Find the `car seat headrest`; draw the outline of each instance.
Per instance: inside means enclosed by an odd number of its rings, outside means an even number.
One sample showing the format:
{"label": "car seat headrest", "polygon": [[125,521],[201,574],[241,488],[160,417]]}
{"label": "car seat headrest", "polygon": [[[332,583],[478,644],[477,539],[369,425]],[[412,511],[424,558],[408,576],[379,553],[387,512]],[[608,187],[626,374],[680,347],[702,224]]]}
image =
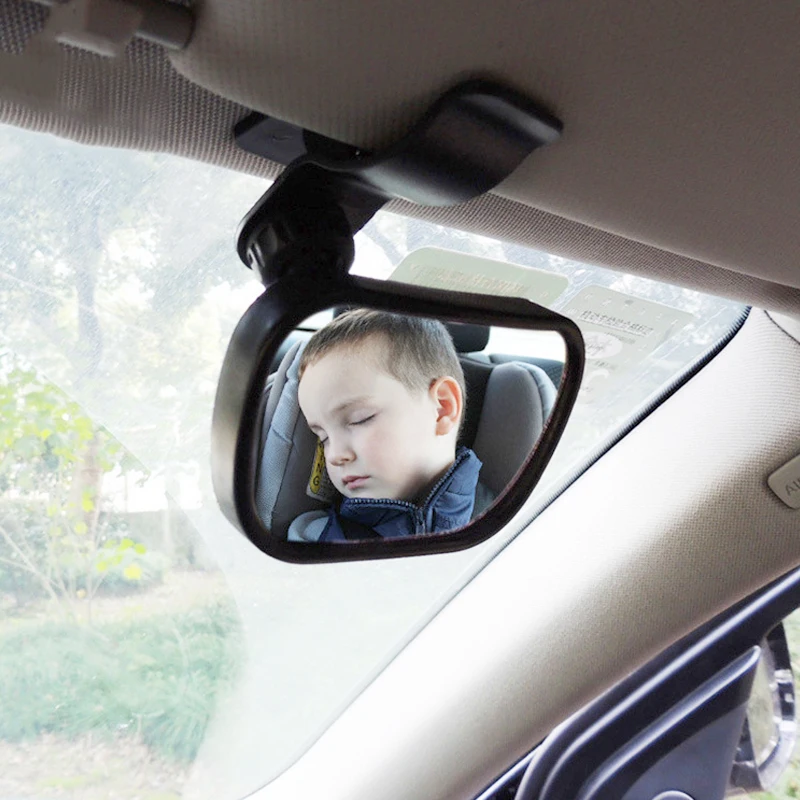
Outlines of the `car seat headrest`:
{"label": "car seat headrest", "polygon": [[545,372],[535,365],[522,362],[512,362],[493,366],[482,399],[476,433],[472,448],[483,463],[480,475],[480,481],[497,495],[504,490],[527,458],[539,437],[552,410],[557,391]]}
{"label": "car seat headrest", "polygon": [[473,324],[447,322],[445,324],[454,342],[455,348],[458,353],[470,353],[482,351],[487,345],[489,341],[490,331],[489,326],[485,326]]}

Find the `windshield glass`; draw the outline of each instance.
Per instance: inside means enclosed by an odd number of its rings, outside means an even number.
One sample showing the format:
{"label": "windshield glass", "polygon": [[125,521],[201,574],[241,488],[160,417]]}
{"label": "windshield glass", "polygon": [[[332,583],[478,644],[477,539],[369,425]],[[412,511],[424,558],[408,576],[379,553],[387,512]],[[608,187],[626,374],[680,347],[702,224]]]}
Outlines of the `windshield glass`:
{"label": "windshield glass", "polygon": [[[0,202],[0,438],[0,685],[5,704],[0,715],[0,795],[19,797],[240,797],[270,781],[296,759],[446,600],[503,546],[504,533],[476,549],[438,557],[308,567],[277,562],[260,553],[224,520],[213,496],[209,472],[209,429],[217,377],[231,330],[262,287],[236,257],[233,235],[240,220],[266,187],[265,181],[164,155],[92,148],[12,128],[0,128],[0,165],[4,178]],[[656,391],[729,331],[743,312],[735,303],[426,223],[381,213],[358,237],[355,271],[387,278],[409,254],[431,246],[564,276],[551,307],[577,318],[587,336],[589,367],[581,400],[539,492],[554,484]],[[635,323],[659,332],[657,347],[637,348]],[[494,338],[486,352],[501,353],[510,344]]]}

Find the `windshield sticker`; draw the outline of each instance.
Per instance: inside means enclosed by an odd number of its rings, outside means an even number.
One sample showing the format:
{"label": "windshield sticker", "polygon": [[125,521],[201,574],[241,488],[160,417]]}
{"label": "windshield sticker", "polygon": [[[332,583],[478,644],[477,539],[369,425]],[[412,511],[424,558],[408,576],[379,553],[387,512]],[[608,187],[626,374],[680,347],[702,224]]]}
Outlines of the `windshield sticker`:
{"label": "windshield sticker", "polygon": [[633,297],[604,287],[589,286],[579,292],[562,311],[579,325],[585,340],[586,362],[581,397],[589,401],[593,400],[619,377],[638,364],[693,320],[693,315],[661,304]]}
{"label": "windshield sticker", "polygon": [[389,280],[445,290],[524,298],[548,307],[562,294],[569,284],[568,278],[562,275],[500,261],[432,247],[425,247],[408,254],[390,275]]}

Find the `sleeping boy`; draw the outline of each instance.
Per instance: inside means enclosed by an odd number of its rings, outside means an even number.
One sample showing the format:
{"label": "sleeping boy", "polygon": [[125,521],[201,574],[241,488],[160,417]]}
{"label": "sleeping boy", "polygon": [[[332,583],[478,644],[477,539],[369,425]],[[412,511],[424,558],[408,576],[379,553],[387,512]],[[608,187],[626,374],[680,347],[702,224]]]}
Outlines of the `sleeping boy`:
{"label": "sleeping boy", "polygon": [[470,449],[456,446],[465,404],[464,375],[449,332],[440,322],[421,318],[361,309],[342,314],[312,336],[300,358],[299,404],[309,426],[322,443],[328,476],[342,497],[327,510],[303,513],[291,524],[289,540],[322,541],[398,537],[445,532],[465,525],[472,519],[481,462]]}

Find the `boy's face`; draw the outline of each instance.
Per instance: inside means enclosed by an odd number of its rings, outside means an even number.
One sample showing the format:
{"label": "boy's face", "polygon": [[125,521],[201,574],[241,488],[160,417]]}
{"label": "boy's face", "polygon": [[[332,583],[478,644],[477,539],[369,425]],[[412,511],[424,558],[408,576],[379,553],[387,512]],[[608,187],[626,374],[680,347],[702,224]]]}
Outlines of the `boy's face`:
{"label": "boy's face", "polygon": [[386,372],[382,362],[384,344],[379,340],[368,340],[355,346],[343,345],[334,349],[306,368],[299,386],[299,402],[310,428],[322,440],[329,475],[337,490],[348,498],[419,500],[453,463],[456,437],[461,409],[460,391],[454,380],[459,397],[454,426],[445,415],[451,410],[442,399],[442,391],[437,389],[439,380],[427,391],[414,392]]}

